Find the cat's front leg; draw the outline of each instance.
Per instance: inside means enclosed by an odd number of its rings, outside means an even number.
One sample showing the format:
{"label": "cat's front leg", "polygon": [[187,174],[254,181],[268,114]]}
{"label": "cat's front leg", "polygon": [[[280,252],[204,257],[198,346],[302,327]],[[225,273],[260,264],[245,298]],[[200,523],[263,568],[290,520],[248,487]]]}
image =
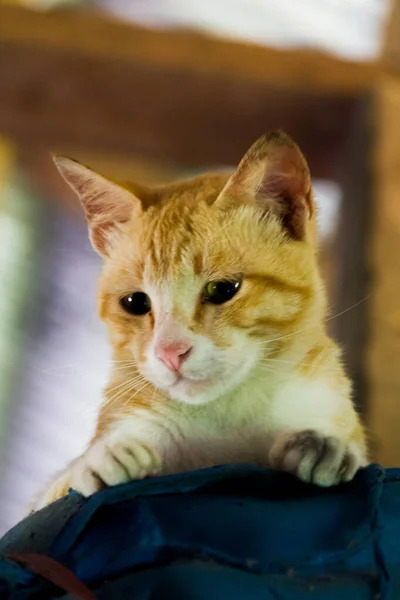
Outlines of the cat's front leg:
{"label": "cat's front leg", "polygon": [[162,446],[167,446],[169,442],[166,432],[156,430],[148,423],[139,419],[128,418],[114,424],[111,430],[95,438],[84,453],[69,464],[67,468],[57,475],[35,499],[28,506],[29,512],[36,511],[68,494],[69,489],[73,489],[87,497],[102,489],[160,473],[162,466],[160,454],[156,449],[156,441]]}
{"label": "cat's front leg", "polygon": [[158,474],[161,470],[162,462],[159,454],[151,444],[140,440],[135,434],[125,427],[120,430],[117,429],[94,442],[82,456],[75,461],[71,468],[70,475],[71,487],[85,496],[88,496],[106,487],[113,486],[149,476]]}
{"label": "cat's front leg", "polygon": [[368,464],[364,431],[348,394],[336,386],[332,385],[329,379],[311,381],[300,378],[284,388],[275,400],[271,413],[272,426],[275,432],[269,452],[268,462],[273,468],[290,473],[307,482],[326,487],[351,480],[359,468]]}

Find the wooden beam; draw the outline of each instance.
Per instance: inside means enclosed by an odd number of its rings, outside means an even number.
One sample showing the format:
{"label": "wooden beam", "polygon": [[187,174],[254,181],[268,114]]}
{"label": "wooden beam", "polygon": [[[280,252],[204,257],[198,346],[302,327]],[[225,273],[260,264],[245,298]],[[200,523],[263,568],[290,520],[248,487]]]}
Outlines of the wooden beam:
{"label": "wooden beam", "polygon": [[372,238],[370,240],[370,260],[372,269],[370,322],[370,339],[368,355],[369,383],[369,422],[376,448],[375,458],[385,466],[398,466],[400,462],[400,437],[398,428],[400,405],[400,373],[399,368],[400,346],[400,158],[400,81],[396,78],[387,78],[382,81],[378,91],[376,128],[377,134],[374,169],[375,173],[375,182]]}
{"label": "wooden beam", "polygon": [[387,21],[386,34],[382,52],[382,63],[388,71],[398,75],[400,72],[400,0],[392,0],[392,9],[389,13]]}
{"label": "wooden beam", "polygon": [[335,159],[346,136],[346,128],[355,97],[373,85],[377,72],[377,65],[349,63],[320,53],[304,51],[283,51],[216,39],[189,32],[152,31],[111,20],[96,14],[73,11],[36,12],[22,7],[0,4],[0,132],[25,145],[34,141],[37,145],[59,151],[67,147],[105,150],[188,166],[236,163],[249,145],[266,130],[281,126],[296,139],[308,157],[315,177],[330,177]]}
{"label": "wooden beam", "polygon": [[315,177],[328,178],[332,176],[332,167],[346,137],[346,130],[355,100],[353,96],[338,96],[321,92],[271,88],[269,82],[245,80],[238,75],[207,73],[194,70],[144,64],[76,54],[37,46],[6,44],[0,42],[0,132],[24,145],[33,144],[61,152],[68,148],[97,149],[190,167],[236,163],[251,143],[267,130],[279,127],[284,129],[298,141],[308,158]]}
{"label": "wooden beam", "polygon": [[375,126],[376,136],[373,162],[375,183],[374,188],[369,257],[371,266],[371,296],[369,318],[369,341],[367,357],[369,400],[368,415],[374,450],[374,458],[385,466],[398,466],[400,462],[400,438],[397,425],[399,421],[400,375],[398,365],[400,353],[400,310],[399,306],[400,286],[400,148],[400,67],[400,0],[394,0],[388,20],[386,38],[383,47],[381,61],[390,75],[382,78],[377,89]]}
{"label": "wooden beam", "polygon": [[80,57],[86,56],[123,61],[166,72],[170,70],[189,71],[198,75],[236,78],[265,83],[274,86],[305,89],[324,89],[335,93],[354,94],[371,87],[379,67],[374,63],[356,63],[342,60],[326,54],[305,50],[285,51],[232,41],[213,38],[193,32],[150,30],[110,19],[98,13],[75,11],[36,12],[20,6],[0,4],[0,41],[5,44],[28,48],[39,48],[50,51],[71,52]]}

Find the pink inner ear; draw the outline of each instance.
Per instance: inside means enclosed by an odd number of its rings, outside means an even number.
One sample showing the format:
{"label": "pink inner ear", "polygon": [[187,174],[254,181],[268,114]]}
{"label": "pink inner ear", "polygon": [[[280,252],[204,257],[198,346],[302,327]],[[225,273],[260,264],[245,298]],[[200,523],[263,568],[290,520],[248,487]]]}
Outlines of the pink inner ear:
{"label": "pink inner ear", "polygon": [[261,185],[257,194],[267,194],[273,196],[282,196],[288,198],[293,198],[302,196],[306,199],[309,194],[310,188],[310,181],[308,172],[296,149],[287,147],[278,149],[267,164]]}
{"label": "pink inner ear", "polygon": [[263,211],[274,213],[280,220],[287,231],[297,239],[303,239],[307,232],[307,223],[314,213],[310,174],[306,161],[300,150],[290,137],[278,131],[263,136],[250,148],[229,180],[218,200],[219,204],[226,207],[232,206],[236,202],[256,202]]}
{"label": "pink inner ear", "polygon": [[106,221],[97,224],[91,229],[91,233],[90,235],[93,246],[102,254],[107,254],[107,245],[109,233],[115,228],[115,222]]}
{"label": "pink inner ear", "polygon": [[106,193],[91,196],[84,204],[87,219],[89,226],[91,242],[97,251],[104,255],[108,254],[107,246],[110,242],[110,234],[120,225],[129,221],[132,216],[134,205],[130,198],[127,200],[123,198],[113,198],[113,192],[108,194]]}
{"label": "pink inner ear", "polygon": [[99,218],[105,221],[125,222],[129,220],[132,215],[134,205],[131,198],[126,199],[124,196],[125,194],[123,190],[98,190],[94,189],[91,194],[82,197],[82,200],[88,221]]}
{"label": "pink inner ear", "polygon": [[310,197],[311,184],[308,170],[301,156],[295,148],[283,147],[275,151],[266,164],[261,184],[256,193],[257,200],[261,202],[271,200],[285,227],[295,239],[303,239],[305,230],[305,223],[313,214],[312,201]]}

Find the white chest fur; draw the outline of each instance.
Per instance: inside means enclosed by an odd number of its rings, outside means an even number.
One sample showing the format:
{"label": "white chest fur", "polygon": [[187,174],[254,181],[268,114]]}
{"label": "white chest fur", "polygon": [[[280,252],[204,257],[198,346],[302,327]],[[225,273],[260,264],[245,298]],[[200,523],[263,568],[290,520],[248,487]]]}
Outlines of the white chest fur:
{"label": "white chest fur", "polygon": [[339,435],[332,424],[335,414],[339,414],[346,402],[324,380],[311,380],[296,376],[289,380],[260,381],[256,379],[237,390],[232,394],[205,405],[194,406],[168,400],[154,412],[139,410],[115,424],[114,431],[136,437],[141,441],[154,447],[161,456],[164,473],[168,473],[220,464],[236,462],[247,462],[268,465],[268,453],[276,434],[286,430],[314,429],[325,435]]}

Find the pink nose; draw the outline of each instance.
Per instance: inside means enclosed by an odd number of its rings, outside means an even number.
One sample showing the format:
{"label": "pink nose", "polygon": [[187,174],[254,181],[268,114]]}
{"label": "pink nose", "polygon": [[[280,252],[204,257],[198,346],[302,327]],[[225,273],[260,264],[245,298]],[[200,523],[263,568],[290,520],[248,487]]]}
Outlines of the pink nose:
{"label": "pink nose", "polygon": [[175,342],[177,343],[172,343],[165,346],[160,344],[156,349],[156,355],[170,370],[178,372],[181,367],[183,363],[189,356],[191,352],[192,348],[188,343],[184,342]]}

